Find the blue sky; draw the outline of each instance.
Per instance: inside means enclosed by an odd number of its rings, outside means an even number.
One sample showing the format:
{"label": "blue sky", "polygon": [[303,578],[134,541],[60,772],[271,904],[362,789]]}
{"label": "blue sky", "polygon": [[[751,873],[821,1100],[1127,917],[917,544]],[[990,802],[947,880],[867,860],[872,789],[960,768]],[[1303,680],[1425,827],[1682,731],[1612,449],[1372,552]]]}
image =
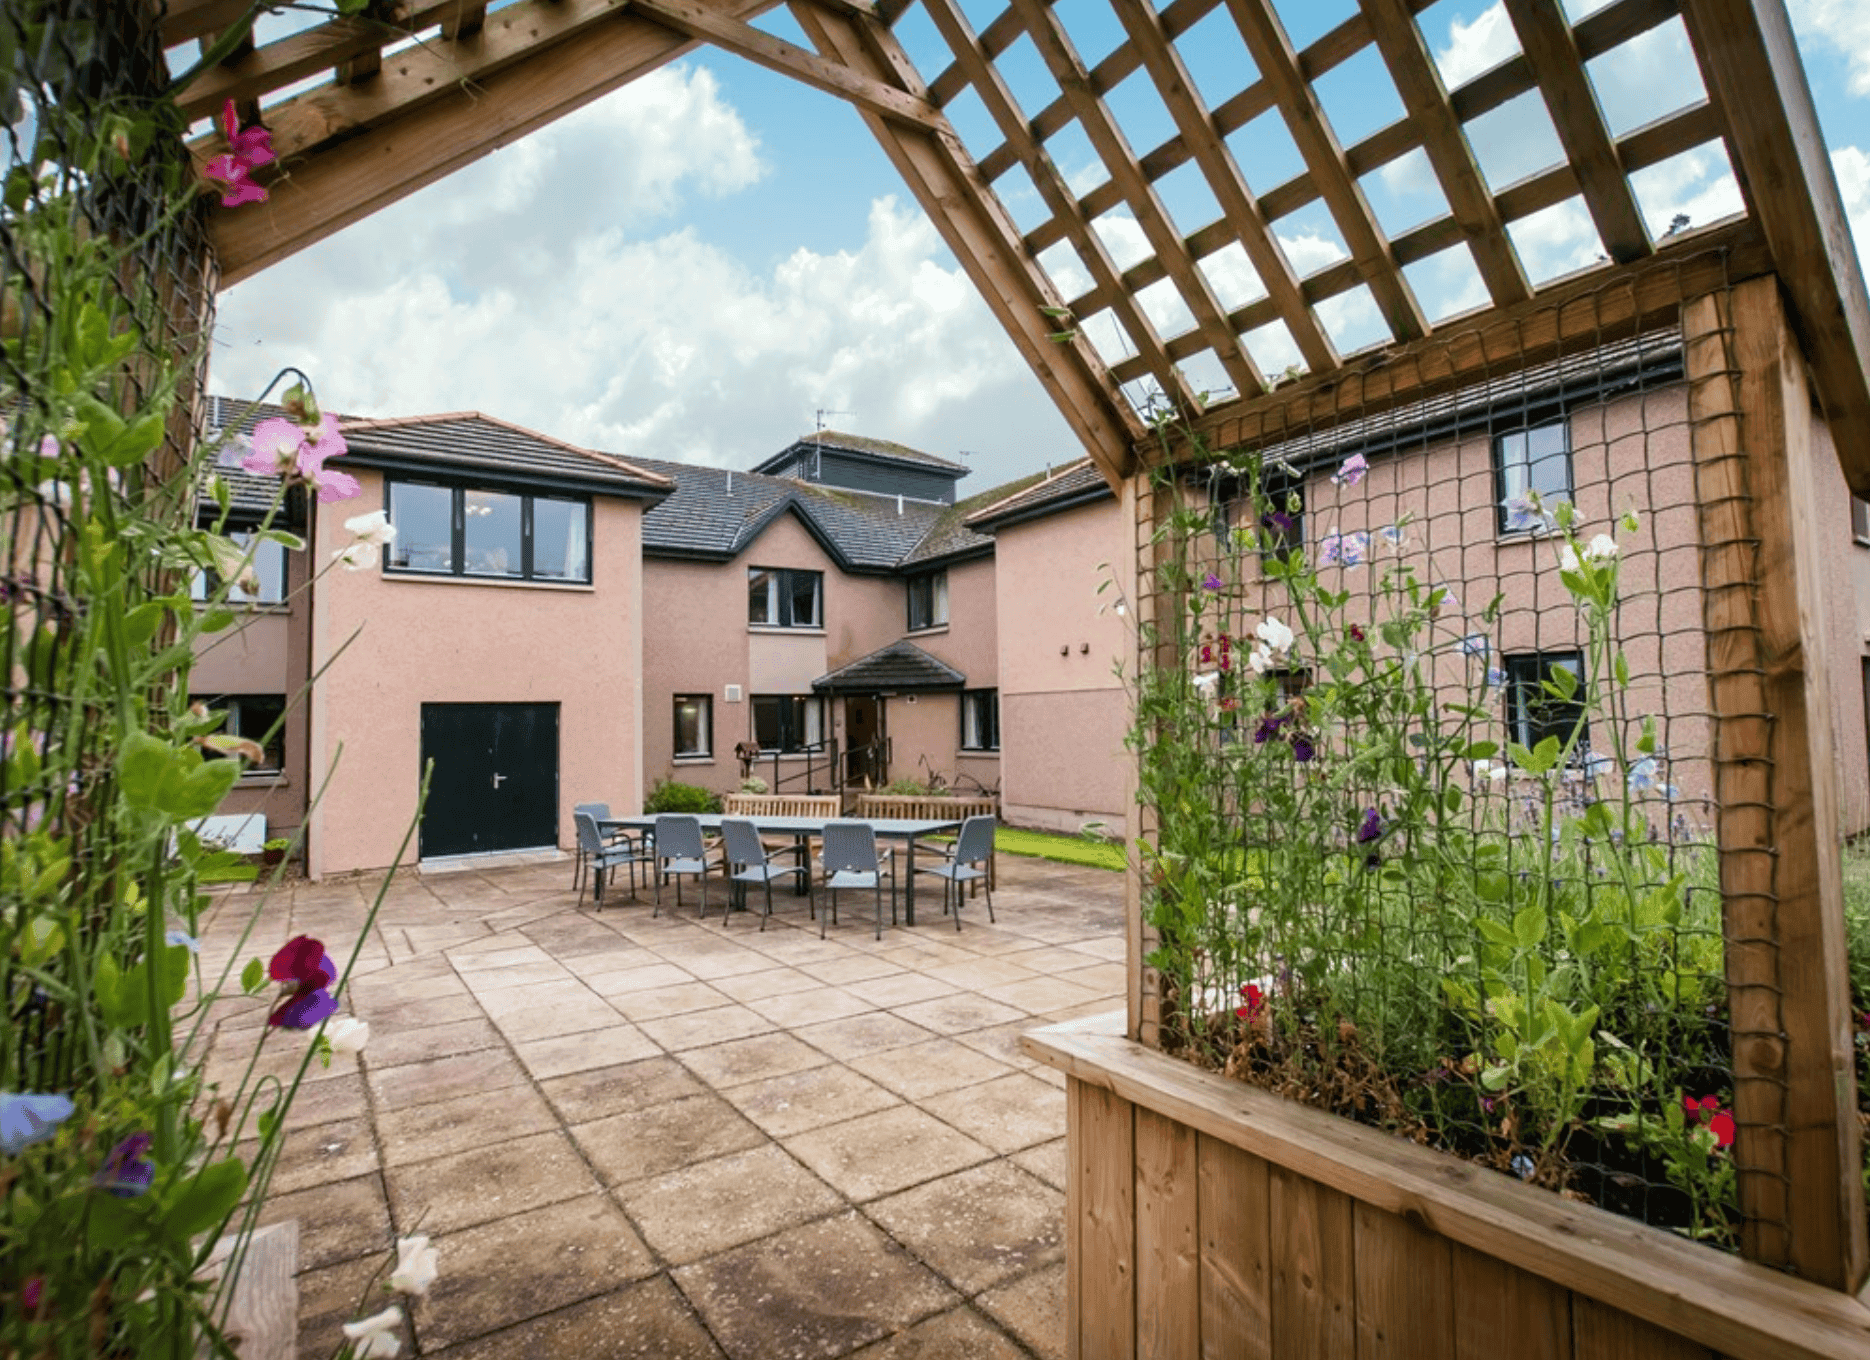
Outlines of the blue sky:
{"label": "blue sky", "polygon": [[[371,416],[477,409],[609,452],[748,467],[812,428],[822,409],[825,425],[896,440],[973,465],[965,492],[1080,456],[1081,450],[852,109],[835,99],[722,53],[705,50],[611,96],[233,288],[221,299],[212,387],[231,394],[252,393],[288,363],[310,372],[327,406]],[[1870,239],[1870,7],[1861,0],[1790,0],[1826,138],[1860,240]],[[1593,85],[1615,132],[1637,126],[1701,97],[1679,20],[1592,64]],[[1637,177],[1638,200],[1658,234],[1677,212],[1702,225],[1739,207],[1719,146],[1699,149]],[[1498,0],[1440,0],[1418,20],[1449,84],[1457,84],[1517,50]],[[1467,128],[1483,172],[1497,188],[1558,160],[1556,136],[1536,96],[1522,96]],[[1401,115],[1399,99],[1369,49],[1318,84],[1327,115],[1347,145]],[[1513,228],[1528,273],[1541,280],[1592,262],[1600,248],[1576,200]],[[1397,233],[1446,210],[1419,152],[1366,177],[1363,187],[1383,228]],[[1252,66],[1221,8],[1181,42],[1198,90],[1213,105],[1251,81]],[[1250,188],[1262,193],[1302,168],[1289,136],[1271,113],[1229,138]],[[1474,306],[1483,296],[1470,261],[1459,251],[1412,266],[1410,278],[1432,319]],[[1345,253],[1331,216],[1317,203],[1273,225],[1301,275]],[[1124,82],[1107,100],[1133,146],[1146,151],[1174,130],[1159,99],[1141,78]],[[1328,302],[1320,315],[1342,351],[1386,339],[1372,301],[1361,292]],[[1093,64],[1121,39],[1107,0],[1060,0],[1079,53]],[[999,65],[1028,116],[1057,94],[1036,52],[1022,39]],[[1355,0],[1274,0],[1300,48],[1352,12]],[[1218,214],[1197,174],[1177,172],[1157,187],[1185,234]],[[1217,296],[1236,307],[1262,291],[1236,247],[1202,263]],[[1057,165],[1081,194],[1104,176],[1076,129],[1047,145]],[[940,71],[944,49],[929,19],[913,6],[896,31],[925,74]],[[1112,212],[1095,227],[1119,267],[1148,254],[1128,212]],[[979,155],[995,143],[985,109],[969,94],[948,108],[962,139]],[[996,185],[1022,228],[1040,221],[1037,194],[1018,170]],[[1174,334],[1189,324],[1181,302],[1163,285],[1142,300],[1159,328]],[[1276,372],[1298,357],[1281,331],[1247,337],[1260,366]],[[1040,261],[1069,294],[1088,277],[1066,247]],[[1081,318],[1087,334],[1112,361],[1129,352],[1108,318]],[[1223,391],[1219,369],[1198,359],[1188,366],[1196,386]],[[997,14],[1002,0],[962,0],[977,29]],[[760,26],[805,45],[782,8]],[[283,14],[261,29],[262,41],[308,22]],[[1604,0],[1564,0],[1575,20]]]}

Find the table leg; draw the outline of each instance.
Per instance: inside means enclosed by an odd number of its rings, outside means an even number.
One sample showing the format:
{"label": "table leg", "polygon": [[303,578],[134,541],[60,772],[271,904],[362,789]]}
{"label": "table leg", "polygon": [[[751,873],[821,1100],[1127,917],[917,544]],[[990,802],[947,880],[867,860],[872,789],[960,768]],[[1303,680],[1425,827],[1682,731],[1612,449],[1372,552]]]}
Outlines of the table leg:
{"label": "table leg", "polygon": [[905,887],[905,924],[911,928],[916,924],[915,917],[914,888],[915,884],[914,867],[915,837],[905,837],[907,844],[906,864],[907,880]]}

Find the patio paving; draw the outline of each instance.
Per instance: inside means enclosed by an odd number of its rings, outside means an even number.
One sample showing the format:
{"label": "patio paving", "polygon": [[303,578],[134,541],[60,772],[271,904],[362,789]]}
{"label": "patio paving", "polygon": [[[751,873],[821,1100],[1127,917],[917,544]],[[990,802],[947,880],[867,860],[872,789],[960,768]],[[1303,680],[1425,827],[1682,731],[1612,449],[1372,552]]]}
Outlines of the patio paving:
{"label": "patio paving", "polygon": [[[423,1231],[435,1238],[442,1274],[413,1314],[411,1353],[467,1360],[489,1357],[1046,1357],[1063,1355],[1064,1080],[1017,1052],[1023,1029],[1120,1005],[1124,981],[1120,875],[1002,855],[994,926],[977,900],[955,933],[934,890],[918,893],[921,922],[876,939],[855,896],[823,942],[801,899],[785,898],[764,934],[755,916],[740,915],[697,920],[692,885],[680,914],[615,891],[602,911],[577,906],[566,863],[397,878],[360,953],[350,1007],[372,1025],[367,1051],[311,1070],[295,1104],[265,1220],[300,1219],[300,1354],[332,1354],[341,1322],[376,1310],[394,1236]],[[249,953],[303,932],[324,940],[340,963],[361,928],[376,881],[292,885],[269,904]],[[209,1059],[209,1079],[232,1079],[265,1017],[263,1006],[228,1002]],[[204,965],[226,957],[255,899],[240,891],[226,897],[204,939]],[[284,1072],[292,1045],[273,1038],[265,1067]]]}

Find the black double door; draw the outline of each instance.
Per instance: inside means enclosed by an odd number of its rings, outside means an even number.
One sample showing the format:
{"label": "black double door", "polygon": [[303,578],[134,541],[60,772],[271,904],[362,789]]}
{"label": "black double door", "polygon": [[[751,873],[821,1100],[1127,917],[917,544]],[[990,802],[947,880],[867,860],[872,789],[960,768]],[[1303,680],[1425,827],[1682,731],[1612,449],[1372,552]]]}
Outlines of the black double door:
{"label": "black double door", "polygon": [[421,705],[423,769],[435,762],[419,835],[419,852],[422,858],[552,846],[557,843],[559,705],[555,704],[468,704],[436,703]]}

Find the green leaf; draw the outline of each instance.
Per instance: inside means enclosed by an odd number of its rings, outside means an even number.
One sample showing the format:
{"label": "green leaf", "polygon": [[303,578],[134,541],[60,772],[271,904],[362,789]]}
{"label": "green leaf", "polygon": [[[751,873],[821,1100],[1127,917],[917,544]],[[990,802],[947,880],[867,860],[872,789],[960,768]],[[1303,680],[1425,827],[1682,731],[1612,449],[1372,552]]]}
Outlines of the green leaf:
{"label": "green leaf", "polygon": [[148,733],[132,732],[125,740],[119,760],[118,776],[120,788],[127,802],[134,808],[145,811],[156,810],[163,780],[168,768],[172,748]]}
{"label": "green leaf", "polygon": [[143,1017],[143,1008],[135,1002],[133,991],[136,969],[126,975],[114,959],[106,955],[99,962],[93,974],[93,990],[98,1002],[99,1012],[107,1025],[120,1028],[128,1028],[140,1022]]}
{"label": "green leaf", "polygon": [[1555,767],[1562,753],[1562,744],[1557,736],[1553,735],[1545,738],[1538,743],[1533,752],[1538,772],[1544,772]]}
{"label": "green leaf", "polygon": [[66,937],[62,924],[48,916],[36,916],[27,922],[14,943],[22,962],[29,968],[40,968],[63,947]]}
{"label": "green leaf", "polygon": [[1627,660],[1623,652],[1619,650],[1614,657],[1613,666],[1613,672],[1619,686],[1627,688],[1630,682],[1630,672]]}
{"label": "green leaf", "polygon": [[1546,672],[1542,688],[1562,700],[1570,701],[1578,691],[1579,680],[1574,672],[1564,665],[1554,665]]}
{"label": "green leaf", "polygon": [[235,622],[237,616],[231,611],[224,609],[214,609],[206,612],[199,621],[199,626],[203,632],[212,633],[224,630]]}
{"label": "green leaf", "polygon": [[241,973],[241,984],[244,992],[251,994],[259,990],[267,981],[267,969],[257,957],[250,960]]}
{"label": "green leaf", "polygon": [[1511,948],[1516,942],[1514,934],[1501,923],[1489,917],[1482,916],[1476,919],[1476,927],[1480,934],[1489,942],[1502,947]]}
{"label": "green leaf", "polygon": [[1513,937],[1520,948],[1532,949],[1544,940],[1548,930],[1548,917],[1544,907],[1533,905],[1523,909],[1514,916]]}
{"label": "green leaf", "polygon": [[1512,1077],[1512,1068],[1504,1065],[1495,1065],[1484,1069],[1481,1075],[1481,1084],[1487,1090],[1497,1092],[1509,1085]]}
{"label": "green leaf", "polygon": [[163,1225],[170,1236],[179,1241],[186,1241],[219,1225],[238,1202],[247,1185],[247,1169],[238,1158],[227,1158],[204,1167],[183,1189],[170,1206]]}
{"label": "green leaf", "polygon": [[1498,743],[1491,741],[1476,741],[1467,745],[1462,752],[1462,758],[1471,761],[1485,759],[1490,759],[1496,755],[1500,749]]}
{"label": "green leaf", "polygon": [[165,611],[164,606],[155,602],[149,602],[139,606],[128,613],[124,620],[126,640],[131,648],[140,648],[149,642],[159,627]]}
{"label": "green leaf", "polygon": [[303,551],[307,545],[305,539],[301,536],[282,529],[270,528],[260,532],[260,537],[264,540],[281,544],[290,551]]}

